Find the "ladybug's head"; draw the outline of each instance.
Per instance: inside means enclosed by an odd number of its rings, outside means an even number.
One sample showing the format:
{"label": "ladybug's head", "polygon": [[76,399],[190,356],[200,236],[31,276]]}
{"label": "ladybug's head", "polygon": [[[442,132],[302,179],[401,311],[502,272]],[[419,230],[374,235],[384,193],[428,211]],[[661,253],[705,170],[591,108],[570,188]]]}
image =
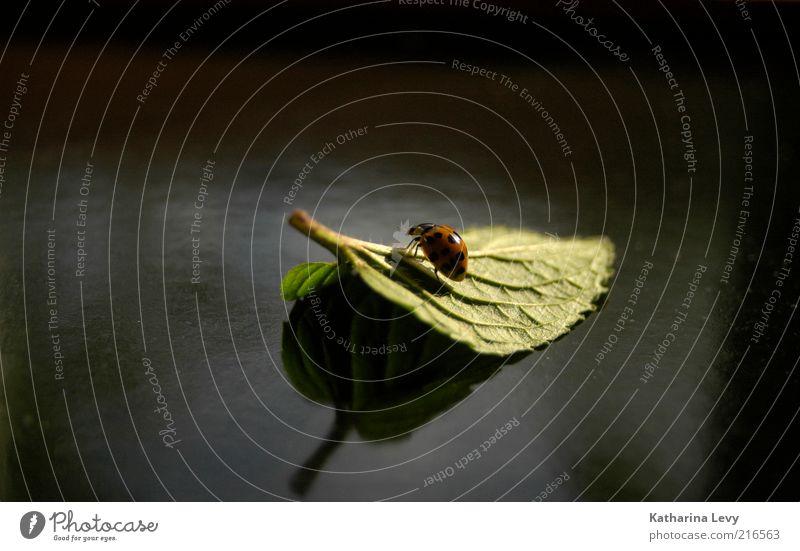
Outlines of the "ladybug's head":
{"label": "ladybug's head", "polygon": [[424,233],[436,225],[432,223],[423,223],[412,227],[408,231],[408,235],[412,235],[416,236]]}

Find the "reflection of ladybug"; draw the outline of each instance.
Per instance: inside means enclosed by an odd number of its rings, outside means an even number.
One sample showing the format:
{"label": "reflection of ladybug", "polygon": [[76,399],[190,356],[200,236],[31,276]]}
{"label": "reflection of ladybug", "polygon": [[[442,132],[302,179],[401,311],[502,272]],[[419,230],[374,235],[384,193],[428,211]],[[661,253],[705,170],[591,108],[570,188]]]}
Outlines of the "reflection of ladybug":
{"label": "reflection of ladybug", "polygon": [[430,223],[423,223],[409,229],[408,234],[414,237],[409,245],[409,249],[416,241],[415,255],[420,246],[429,261],[434,265],[436,276],[440,270],[447,277],[456,281],[461,281],[465,278],[468,264],[468,253],[466,244],[459,234],[450,226]]}

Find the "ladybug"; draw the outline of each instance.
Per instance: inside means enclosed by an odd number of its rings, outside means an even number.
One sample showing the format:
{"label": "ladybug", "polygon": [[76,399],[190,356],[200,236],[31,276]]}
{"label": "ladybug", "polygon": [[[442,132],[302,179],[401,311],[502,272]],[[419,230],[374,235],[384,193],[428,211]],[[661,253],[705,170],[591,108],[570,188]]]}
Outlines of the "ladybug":
{"label": "ladybug", "polygon": [[430,223],[423,223],[408,229],[408,235],[415,236],[408,246],[409,250],[416,242],[415,255],[421,246],[425,257],[434,265],[436,277],[440,271],[447,277],[455,281],[461,281],[465,279],[468,262],[468,253],[466,244],[459,234],[450,226]]}

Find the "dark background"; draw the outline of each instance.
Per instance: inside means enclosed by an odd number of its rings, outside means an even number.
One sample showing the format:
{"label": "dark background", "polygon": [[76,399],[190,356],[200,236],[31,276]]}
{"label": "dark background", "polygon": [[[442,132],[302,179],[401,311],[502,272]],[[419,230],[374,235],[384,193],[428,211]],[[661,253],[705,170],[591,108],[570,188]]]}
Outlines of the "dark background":
{"label": "dark background", "polygon": [[[7,500],[407,499],[532,500],[545,491],[548,500],[797,500],[798,266],[795,258],[760,342],[751,339],[777,278],[800,206],[797,178],[797,7],[792,3],[746,2],[752,21],[744,20],[734,2],[581,2],[574,8],[631,56],[620,63],[554,3],[496,2],[524,10],[529,23],[512,23],[471,8],[320,2],[229,2],[184,42],[143,104],[136,99],[169,46],[214,2],[66,2],[4,5],[0,118],[4,120],[21,73],[30,75],[12,131],[0,196],[0,402],[0,498]],[[401,220],[446,222],[458,227],[505,223],[560,236],[607,234],[617,246],[616,271],[600,310],[548,348],[512,361],[470,387],[467,398],[428,412],[424,426],[394,438],[366,438],[326,406],[310,402],[287,383],[281,343],[290,309],[279,297],[280,277],[299,261],[331,259],[329,254],[285,225],[285,216],[300,207],[343,232],[391,245]],[[451,69],[455,59],[504,73],[542,102],[566,136],[574,154],[565,158],[541,115],[502,85]],[[660,45],[685,95],[698,163],[696,173],[687,174],[674,100],[649,48]],[[707,267],[683,326],[646,386],[638,379],[679,308],[698,265]],[[47,282],[47,229],[55,229],[57,304],[66,378],[54,379]],[[215,161],[202,226],[202,283],[191,284],[191,223],[203,165]],[[729,281],[719,281],[736,235],[743,189],[745,136],[753,136],[754,193]],[[367,135],[340,145],[315,167],[291,206],[283,200],[308,157],[345,130],[367,126]],[[87,275],[75,278],[79,187],[88,161],[94,166],[88,203]],[[632,317],[610,353],[596,362],[646,262],[654,263]],[[154,367],[180,443],[164,447],[155,396],[142,364],[145,356]],[[518,425],[466,468],[433,485],[425,482],[473,450],[514,417]],[[292,483],[321,449],[325,458],[301,493]]]}

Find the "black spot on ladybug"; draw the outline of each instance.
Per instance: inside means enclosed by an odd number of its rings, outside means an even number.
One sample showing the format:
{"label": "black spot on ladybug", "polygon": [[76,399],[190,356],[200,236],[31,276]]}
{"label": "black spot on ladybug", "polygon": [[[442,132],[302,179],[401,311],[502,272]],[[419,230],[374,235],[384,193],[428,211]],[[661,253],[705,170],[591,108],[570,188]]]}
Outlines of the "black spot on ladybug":
{"label": "black spot on ladybug", "polygon": [[434,238],[430,236],[427,236],[426,238],[426,242],[429,243],[429,244],[434,242]]}
{"label": "black spot on ladybug", "polygon": [[441,232],[436,232],[434,235],[435,238],[437,239],[441,239],[443,236]]}
{"label": "black spot on ladybug", "polygon": [[444,256],[449,256],[451,252],[449,248],[447,247],[445,247],[441,249],[441,255]]}
{"label": "black spot on ladybug", "polygon": [[429,259],[431,262],[435,262],[439,259],[439,255],[436,253],[434,252],[429,255]]}
{"label": "black spot on ladybug", "polygon": [[459,241],[458,240],[453,234],[449,234],[448,237],[448,241],[453,244],[455,244]]}
{"label": "black spot on ladybug", "polygon": [[460,275],[462,274],[466,271],[464,267],[462,266],[456,271],[456,275]]}
{"label": "black spot on ladybug", "polygon": [[454,260],[456,262],[462,262],[464,258],[463,256],[463,252],[459,251]]}
{"label": "black spot on ladybug", "polygon": [[452,272],[455,266],[455,264],[451,262],[446,263],[443,267],[448,273]]}

